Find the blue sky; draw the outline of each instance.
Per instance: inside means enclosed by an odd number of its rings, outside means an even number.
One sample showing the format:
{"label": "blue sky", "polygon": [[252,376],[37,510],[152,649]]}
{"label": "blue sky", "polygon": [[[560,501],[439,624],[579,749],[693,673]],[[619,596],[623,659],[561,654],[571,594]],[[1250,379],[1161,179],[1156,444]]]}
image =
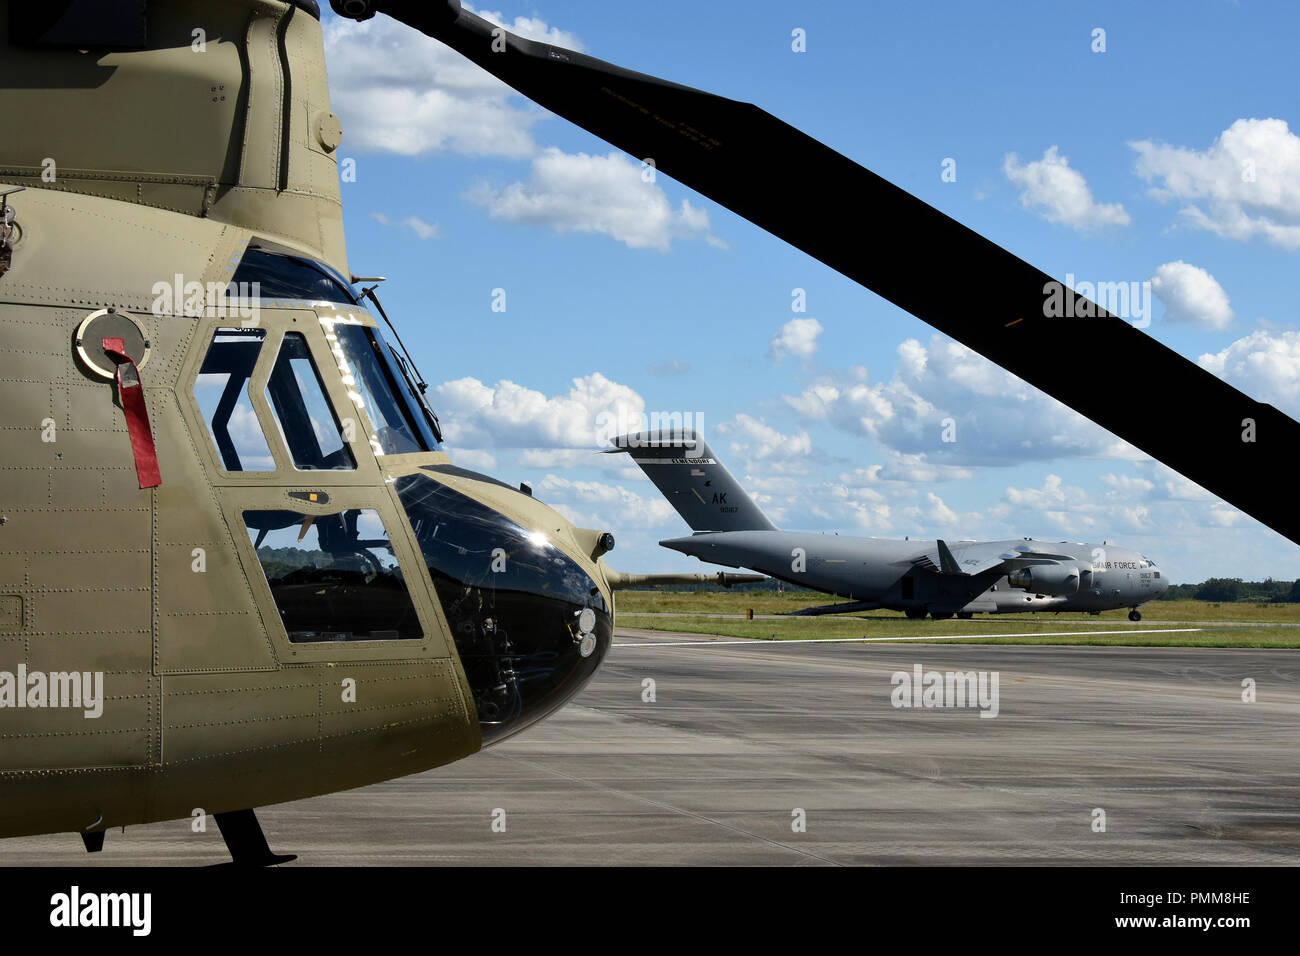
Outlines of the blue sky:
{"label": "blue sky", "polygon": [[[520,98],[442,46],[382,17],[361,26],[326,17],[327,63],[355,179],[342,185],[352,271],[390,277],[380,293],[433,389],[454,461],[520,482],[575,521],[616,532],[615,566],[631,571],[705,569],[655,543],[687,528],[632,465],[596,452],[602,415],[679,411],[700,418],[713,447],[780,526],[860,535],[1107,540],[1141,548],[1180,581],[1216,576],[1300,578],[1300,550],[1275,534],[859,286],[661,174],[647,184],[639,162]],[[622,5],[553,0],[530,6],[487,5],[478,12],[512,28],[636,69],[763,106],[1062,280],[1153,283],[1149,333],[1258,398],[1300,416],[1300,337],[1295,321],[1300,229],[1300,160],[1294,55],[1300,12],[1288,3],[741,3]],[[1134,409],[1181,415],[1177,400],[1122,382]],[[865,254],[889,237],[889,222],[851,223]],[[1105,368],[1073,368],[1067,355],[1042,357],[1113,389]],[[797,205],[800,183],[773,181],[772,191]],[[956,421],[957,442],[935,441],[945,417]],[[806,312],[792,312],[793,289],[805,290]],[[793,30],[805,31],[806,51],[793,51]],[[940,177],[947,159],[955,161],[955,182]]]}

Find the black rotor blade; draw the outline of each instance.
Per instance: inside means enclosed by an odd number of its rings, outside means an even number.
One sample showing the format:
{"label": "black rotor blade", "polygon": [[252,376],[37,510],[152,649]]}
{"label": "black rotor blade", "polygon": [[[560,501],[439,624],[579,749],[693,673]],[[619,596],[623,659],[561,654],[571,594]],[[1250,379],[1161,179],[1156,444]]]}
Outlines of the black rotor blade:
{"label": "black rotor blade", "polygon": [[1065,288],[1066,317],[1049,317],[1045,303],[1051,277],[901,189],[798,130],[753,106],[626,70],[574,51],[520,38],[459,7],[458,0],[332,0],[336,12],[359,20],[382,12],[445,43],[534,101],[678,180],[856,281],[1081,413],[1299,544],[1300,526],[1288,479],[1292,457],[1300,446],[1300,425],[1273,407],[1250,398],[1121,319]]}

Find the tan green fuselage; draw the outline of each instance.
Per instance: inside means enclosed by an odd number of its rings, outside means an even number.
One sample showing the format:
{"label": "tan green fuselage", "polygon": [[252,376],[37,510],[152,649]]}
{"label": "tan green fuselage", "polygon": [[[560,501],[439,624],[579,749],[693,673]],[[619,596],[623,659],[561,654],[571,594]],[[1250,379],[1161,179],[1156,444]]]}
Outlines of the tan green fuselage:
{"label": "tan green fuselage", "polygon": [[[91,718],[79,707],[0,705],[0,836],[104,828],[257,806],[348,788],[435,767],[477,751],[481,737],[471,692],[437,596],[393,487],[393,480],[449,460],[442,452],[380,456],[336,362],[322,321],[340,310],[321,304],[262,308],[255,322],[267,338],[248,392],[275,462],[269,471],[229,472],[214,447],[193,389],[214,329],[242,325],[209,302],[198,316],[159,301],[159,282],[224,283],[250,241],[265,242],[325,263],[347,276],[338,183],[337,124],[329,110],[320,25],[308,12],[274,0],[150,2],[147,49],[119,52],[16,48],[0,35],[0,189],[28,187],[8,197],[20,230],[10,271],[0,277],[0,672],[103,673],[102,714]],[[423,640],[296,643],[289,640],[240,513],[252,509],[329,513],[344,507],[378,512],[404,570]],[[263,392],[277,346],[287,332],[304,336],[337,416],[363,423],[349,439],[355,470],[307,472],[293,468]],[[128,313],[143,325],[151,350],[140,370],[163,483],[140,489],[116,385],[79,362],[72,339],[83,318],[107,307]],[[581,531],[528,495],[472,477],[438,473],[437,480],[544,534],[590,575],[613,607],[594,532]],[[352,309],[355,321],[374,324],[364,310]],[[7,4],[0,0],[0,31],[6,30]]]}

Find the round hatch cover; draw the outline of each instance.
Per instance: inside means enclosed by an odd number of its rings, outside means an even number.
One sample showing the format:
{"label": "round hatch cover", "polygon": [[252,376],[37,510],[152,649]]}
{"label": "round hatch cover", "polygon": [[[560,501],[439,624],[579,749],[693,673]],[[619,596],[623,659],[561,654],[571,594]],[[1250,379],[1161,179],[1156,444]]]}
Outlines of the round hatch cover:
{"label": "round hatch cover", "polygon": [[103,343],[104,338],[123,338],[126,355],[130,356],[138,368],[144,367],[150,355],[150,343],[140,322],[129,314],[110,308],[97,311],[87,316],[78,327],[75,339],[75,347],[77,354],[86,367],[99,376],[109,379],[115,378],[117,364],[104,352]]}

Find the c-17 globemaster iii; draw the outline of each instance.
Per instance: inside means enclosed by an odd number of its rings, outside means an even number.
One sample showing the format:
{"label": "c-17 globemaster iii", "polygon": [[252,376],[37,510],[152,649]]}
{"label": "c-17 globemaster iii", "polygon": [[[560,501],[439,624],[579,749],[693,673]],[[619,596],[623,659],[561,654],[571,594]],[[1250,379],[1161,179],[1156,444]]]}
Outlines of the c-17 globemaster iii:
{"label": "c-17 globemaster iii", "polygon": [[767,518],[714,453],[706,441],[690,429],[674,432],[629,434],[616,438],[611,453],[628,452],[690,526],[694,534],[660,541],[661,545],[710,563],[753,570],[793,584],[848,598],[849,602],[809,608],[804,614],[840,613],[885,608],[906,612],[908,617],[969,618],[978,612],[1074,611],[1095,613],[1129,606],[1129,620],[1140,620],[1139,606],[1161,595],[1169,582],[1154,562],[1136,551],[1103,544],[1047,542],[1030,538],[996,541],[899,540],[780,530]]}

